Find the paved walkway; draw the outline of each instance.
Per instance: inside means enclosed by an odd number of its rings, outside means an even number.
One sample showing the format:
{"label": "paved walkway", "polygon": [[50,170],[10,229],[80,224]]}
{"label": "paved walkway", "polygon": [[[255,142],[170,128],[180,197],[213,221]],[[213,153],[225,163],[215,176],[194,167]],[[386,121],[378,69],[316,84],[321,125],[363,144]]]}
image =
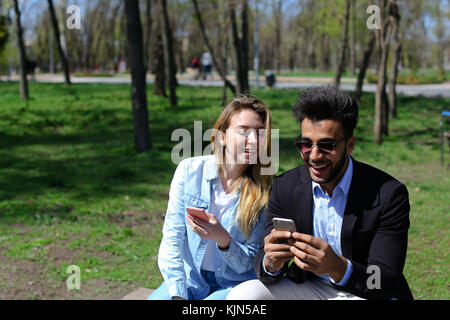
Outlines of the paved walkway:
{"label": "paved walkway", "polygon": [[[412,96],[439,97],[443,97],[450,98],[450,81],[440,84],[414,85],[396,85],[397,93],[401,95]],[[290,89],[294,89],[305,88],[317,85],[333,84],[334,79],[329,77],[285,77],[279,76],[277,80],[275,88]],[[129,75],[121,75],[109,77],[78,77],[72,76],[70,80],[74,83],[100,83],[119,84],[123,83],[127,84],[131,83],[131,79]],[[219,87],[224,84],[217,76],[210,80],[196,80],[192,79],[192,75],[186,74],[177,76],[179,84],[190,86],[211,86]],[[58,74],[54,75],[50,74],[40,74],[35,76],[35,80],[39,82],[51,82],[55,83],[64,81],[63,75]],[[355,90],[355,78],[344,78],[342,80],[342,88],[346,90]],[[368,92],[376,92],[376,84],[371,84],[367,83],[363,85],[363,91]],[[15,81],[19,81],[19,75],[8,77],[0,75],[0,81],[6,81],[10,80]],[[259,76],[259,87],[265,86],[265,77]],[[154,79],[154,75],[147,75],[147,83],[153,83]],[[254,78],[250,77],[250,85],[254,87],[255,83]],[[231,75],[230,81],[235,84],[235,79]]]}

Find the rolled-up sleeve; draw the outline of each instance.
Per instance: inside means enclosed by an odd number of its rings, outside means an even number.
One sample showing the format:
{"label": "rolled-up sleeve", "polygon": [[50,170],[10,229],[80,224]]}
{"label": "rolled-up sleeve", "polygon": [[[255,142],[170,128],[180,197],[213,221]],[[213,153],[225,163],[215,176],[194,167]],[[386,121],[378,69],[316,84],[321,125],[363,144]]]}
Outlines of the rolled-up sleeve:
{"label": "rolled-up sleeve", "polygon": [[163,237],[160,246],[158,258],[158,266],[171,296],[179,296],[187,299],[188,295],[187,293],[186,278],[182,256],[183,248],[186,236],[186,228],[184,214],[184,204],[183,197],[186,171],[183,160],[178,166],[176,170],[170,186],[169,199],[163,229]]}

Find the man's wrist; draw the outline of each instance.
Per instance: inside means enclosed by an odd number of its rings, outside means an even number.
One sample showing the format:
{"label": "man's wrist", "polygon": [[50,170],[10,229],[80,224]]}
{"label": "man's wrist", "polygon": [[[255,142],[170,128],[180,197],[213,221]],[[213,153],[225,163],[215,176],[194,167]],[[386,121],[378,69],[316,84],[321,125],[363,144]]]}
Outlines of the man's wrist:
{"label": "man's wrist", "polygon": [[[277,275],[279,274],[281,269],[277,269],[273,268],[273,267],[270,262],[270,258],[269,260],[265,254],[264,256],[263,263],[264,271],[267,273],[271,275]],[[266,263],[267,261],[267,265]],[[276,270],[273,270],[274,269]]]}
{"label": "man's wrist", "polygon": [[338,260],[339,262],[337,264],[336,269],[334,272],[330,272],[329,274],[332,279],[337,283],[341,281],[345,274],[347,269],[347,259],[339,255],[338,257],[339,259]]}

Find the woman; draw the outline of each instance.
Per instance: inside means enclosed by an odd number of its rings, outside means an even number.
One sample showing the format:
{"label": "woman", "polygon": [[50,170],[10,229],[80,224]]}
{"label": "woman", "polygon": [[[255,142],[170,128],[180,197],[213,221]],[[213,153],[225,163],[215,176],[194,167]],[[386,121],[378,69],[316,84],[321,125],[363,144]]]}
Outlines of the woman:
{"label": "woman", "polygon": [[[211,144],[214,155],[189,158],[181,161],[176,170],[170,187],[169,200],[163,231],[163,236],[159,251],[158,264],[164,280],[161,286],[150,295],[149,300],[187,299],[225,299],[231,288],[244,281],[256,278],[253,268],[253,260],[260,247],[264,222],[263,212],[269,197],[269,189],[273,176],[261,174],[262,169],[271,165],[260,163],[261,155],[270,155],[270,141],[271,117],[268,109],[262,102],[254,98],[242,95],[235,98],[223,110],[215,123],[211,140]],[[186,207],[205,209],[209,220],[205,221],[187,214]]]}

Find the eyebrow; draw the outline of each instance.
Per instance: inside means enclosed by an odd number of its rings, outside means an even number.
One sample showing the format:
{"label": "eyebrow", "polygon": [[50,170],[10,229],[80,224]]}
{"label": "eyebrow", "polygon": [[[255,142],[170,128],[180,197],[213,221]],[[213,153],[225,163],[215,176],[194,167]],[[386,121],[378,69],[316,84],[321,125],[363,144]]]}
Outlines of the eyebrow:
{"label": "eyebrow", "polygon": [[239,125],[235,128],[251,129],[265,129],[265,127],[263,126],[255,128],[254,128],[247,126],[243,125]]}
{"label": "eyebrow", "polygon": [[[328,138],[323,138],[318,140],[318,142],[333,142],[338,141],[334,138],[330,138],[332,137]],[[302,137],[301,135],[300,140],[303,141],[311,141],[313,140],[308,137]]]}

